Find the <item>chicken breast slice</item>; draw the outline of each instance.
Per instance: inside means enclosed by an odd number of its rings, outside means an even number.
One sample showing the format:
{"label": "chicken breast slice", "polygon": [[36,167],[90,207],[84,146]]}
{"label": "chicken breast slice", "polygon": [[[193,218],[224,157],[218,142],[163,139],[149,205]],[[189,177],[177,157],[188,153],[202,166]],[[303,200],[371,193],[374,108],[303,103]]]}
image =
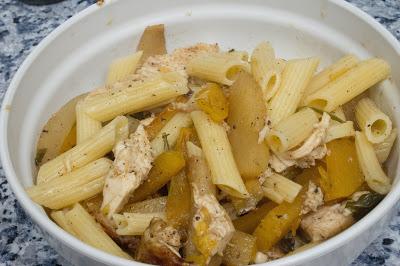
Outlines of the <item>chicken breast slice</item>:
{"label": "chicken breast slice", "polygon": [[127,201],[132,192],[145,180],[152,166],[153,158],[150,141],[149,140],[143,124],[140,124],[134,133],[132,133],[128,139],[117,142],[113,150],[115,158],[112,168],[106,178],[103,193],[103,200],[101,209],[108,218],[111,218],[113,214],[119,212]]}
{"label": "chicken breast slice", "polygon": [[323,205],[324,203],[323,197],[324,197],[323,193],[320,187],[317,186],[314,182],[310,181],[309,180],[309,184],[308,189],[306,193],[304,202],[302,208],[301,213],[299,214],[303,215],[307,214],[311,212],[316,212],[318,208],[319,207]]}
{"label": "chicken breast slice", "polygon": [[321,208],[316,212],[308,215],[302,219],[301,224],[301,228],[308,238],[313,242],[320,241],[331,237],[341,232],[350,226],[354,223],[354,218],[344,212],[344,207],[340,204],[336,204],[331,206],[325,206]]}

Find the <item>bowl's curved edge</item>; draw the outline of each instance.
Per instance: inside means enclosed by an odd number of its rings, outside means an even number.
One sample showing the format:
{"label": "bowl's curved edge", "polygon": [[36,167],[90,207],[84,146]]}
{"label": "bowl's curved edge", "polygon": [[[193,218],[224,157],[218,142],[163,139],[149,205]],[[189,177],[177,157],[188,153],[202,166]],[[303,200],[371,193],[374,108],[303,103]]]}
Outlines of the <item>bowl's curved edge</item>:
{"label": "bowl's curved edge", "polygon": [[[73,237],[60,228],[43,214],[32,210],[35,208],[34,204],[26,194],[23,187],[19,183],[16,178],[11,178],[16,176],[9,154],[7,142],[7,128],[10,110],[9,106],[13,99],[17,87],[21,79],[29,66],[51,42],[55,38],[70,26],[99,9],[119,1],[117,0],[110,0],[101,6],[93,5],[83,10],[75,15],[59,26],[39,43],[28,56],[24,61],[14,76],[8,88],[3,100],[0,113],[0,157],[7,180],[21,205],[24,209],[41,228],[45,228],[52,235],[69,247],[75,250],[82,252],[87,256],[104,263],[112,263],[115,265],[148,265],[138,262],[133,262],[114,256],[90,246]],[[374,209],[363,219],[348,229],[336,236],[304,252],[287,257],[282,258],[268,263],[268,265],[290,265],[302,263],[311,258],[316,258],[322,256],[346,243],[344,242],[354,238],[388,212],[396,203],[400,198],[400,185],[396,185],[379,205]],[[326,0],[347,10],[373,27],[396,51],[400,56],[400,45],[393,35],[377,21],[360,9],[343,0]],[[31,205],[33,208],[26,207]]]}

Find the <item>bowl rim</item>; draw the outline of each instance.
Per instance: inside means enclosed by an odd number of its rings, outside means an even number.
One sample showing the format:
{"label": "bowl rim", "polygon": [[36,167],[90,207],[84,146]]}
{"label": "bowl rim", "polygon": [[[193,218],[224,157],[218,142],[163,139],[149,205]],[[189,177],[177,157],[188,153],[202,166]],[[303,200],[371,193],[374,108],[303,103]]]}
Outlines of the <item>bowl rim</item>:
{"label": "bowl rim", "polygon": [[[35,222],[39,227],[76,252],[100,262],[113,265],[149,265],[136,261],[130,261],[110,254],[88,245],[79,240],[66,232],[57,225],[44,213],[37,208],[35,203],[31,200],[18,180],[10,156],[7,142],[8,136],[8,126],[10,107],[20,82],[28,68],[53,40],[60,35],[71,26],[100,9],[118,2],[119,0],[107,1],[101,5],[93,4],[79,12],[61,24],[40,42],[38,46],[33,49],[18,69],[11,81],[4,97],[0,113],[0,157],[6,178],[15,196],[19,203],[25,211]],[[337,235],[309,249],[290,256],[262,264],[271,266],[276,265],[292,265],[306,262],[324,255],[338,248],[354,238],[369,228],[389,211],[397,202],[400,198],[400,182],[398,182],[380,204],[369,213],[365,217],[349,228]],[[345,1],[339,0],[320,0],[331,3],[351,13],[359,19],[365,22],[384,38],[400,57],[400,44],[396,38],[382,25],[372,17],[357,7]]]}

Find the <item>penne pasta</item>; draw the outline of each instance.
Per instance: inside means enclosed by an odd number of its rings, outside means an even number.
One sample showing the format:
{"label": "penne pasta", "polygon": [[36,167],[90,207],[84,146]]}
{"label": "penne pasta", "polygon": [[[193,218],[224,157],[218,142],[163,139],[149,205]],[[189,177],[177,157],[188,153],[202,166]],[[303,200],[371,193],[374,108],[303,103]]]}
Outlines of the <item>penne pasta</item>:
{"label": "penne pasta", "polygon": [[113,146],[118,140],[128,138],[128,121],[126,117],[118,116],[104,127],[96,134],[82,143],[77,145],[73,148],[42,165],[39,170],[37,178],[37,184],[45,183],[55,178],[66,174],[89,163],[102,157],[112,150]]}
{"label": "penne pasta", "polygon": [[160,104],[165,104],[165,101],[173,99],[180,95],[188,93],[188,89],[186,85],[186,80],[179,74],[175,72],[168,72],[148,81],[132,83],[133,84],[121,89],[113,89],[92,97],[86,100],[84,108],[87,114],[94,119],[100,121],[107,121],[117,116],[140,111],[158,106]]}
{"label": "penne pasta", "polygon": [[383,141],[379,143],[373,145],[375,152],[376,155],[380,164],[384,163],[387,159],[388,158],[391,151],[394,143],[397,137],[397,129],[395,128],[393,128],[390,135]]}
{"label": "penne pasta", "polygon": [[381,142],[385,140],[390,134],[392,129],[392,123],[389,117],[381,111],[371,99],[367,98],[362,98],[358,103],[356,107],[355,114],[356,119],[359,126],[366,136],[369,142],[376,144]]}
{"label": "penne pasta", "polygon": [[156,157],[168,149],[165,143],[165,139],[168,141],[168,145],[172,148],[176,143],[181,129],[192,125],[192,120],[189,114],[180,112],[175,114],[159,132],[156,136],[151,142],[152,151],[155,158]]}
{"label": "penne pasta", "polygon": [[65,215],[65,212],[62,210],[58,211],[52,211],[50,214],[51,218],[64,230],[74,236],[77,237],[77,236],[70,222]]}
{"label": "penne pasta", "polygon": [[359,63],[359,59],[354,55],[349,54],[341,58],[336,62],[317,74],[311,79],[310,83],[307,87],[304,97],[306,97],[311,94],[317,91],[323,87],[330,82],[336,79],[348,71],[353,68]]}
{"label": "penne pasta", "polygon": [[301,190],[302,186],[279,174],[273,173],[272,175],[265,177],[265,181],[262,185],[262,188],[266,197],[278,204],[280,204],[284,201],[292,203]]}
{"label": "penne pasta", "polygon": [[55,178],[47,182],[28,188],[27,191],[28,195],[36,202],[51,209],[59,209],[89,198],[101,192],[104,185],[104,178],[108,173],[111,168],[112,163],[109,159],[101,158],[63,176]]}
{"label": "penne pasta", "polygon": [[355,135],[355,131],[354,129],[353,122],[351,121],[347,121],[344,123],[331,123],[331,124],[328,128],[326,134],[325,142],[327,143],[335,139],[343,138],[347,137],[351,137]]}
{"label": "penne pasta", "polygon": [[82,107],[84,103],[82,99],[76,106],[76,138],[77,144],[84,142],[86,140],[98,132],[102,127],[102,123],[92,118],[86,114]]}
{"label": "penne pasta", "polygon": [[284,64],[278,63],[275,58],[274,50],[271,45],[267,42],[262,42],[254,49],[251,58],[251,71],[254,78],[260,87],[262,91],[266,102],[270,100],[274,96],[280,85],[281,81],[281,73],[283,70]]}
{"label": "penne pasta", "polygon": [[267,116],[270,121],[272,126],[274,126],[282,120],[294,113],[298,107],[306,89],[319,63],[319,59],[315,57],[295,60],[288,61],[282,73],[281,82],[278,90],[267,107]]}
{"label": "penne pasta", "polygon": [[139,63],[143,53],[142,51],[139,51],[135,53],[115,60],[110,65],[107,77],[106,84],[107,85],[109,86],[117,82],[123,81],[127,79],[130,75],[134,73]]}
{"label": "penne pasta", "polygon": [[73,229],[76,233],[77,237],[82,241],[88,244],[105,252],[127,259],[132,259],[129,255],[124,252],[103,230],[102,228],[86,210],[77,202],[70,211],[66,212],[66,217],[70,222]]}
{"label": "penne pasta", "polygon": [[240,70],[246,70],[250,69],[248,63],[241,54],[239,57],[237,53],[209,53],[200,55],[192,59],[188,64],[186,70],[189,75],[192,76],[210,81],[217,82],[226,85],[232,85],[236,78]]}
{"label": "penne pasta", "polygon": [[315,125],[319,120],[317,114],[312,109],[308,108],[304,108],[288,117],[280,122],[273,128],[269,134],[266,139],[269,146],[274,152],[278,153],[282,153],[297,146],[307,138],[309,137],[313,130]]}
{"label": "penne pasta", "polygon": [[390,191],[391,182],[382,169],[374,150],[373,146],[367,139],[364,133],[357,131],[355,137],[356,149],[358,158],[365,180],[370,188],[376,192],[382,194],[386,194]]}
{"label": "penne pasta", "polygon": [[244,198],[249,196],[235,162],[227,135],[225,129],[220,125],[214,122],[202,111],[193,111],[191,114],[192,119],[202,146],[205,156],[211,171],[213,183],[219,187],[220,189],[233,196]]}
{"label": "penne pasta", "polygon": [[348,71],[338,78],[324,86],[324,87],[306,97],[305,102],[306,105],[310,106],[329,112],[346,103],[369,88],[388,77],[390,73],[390,67],[387,62],[381,59],[373,58],[361,62],[355,67]]}
{"label": "penne pasta", "polygon": [[114,214],[113,219],[117,226],[116,232],[120,235],[142,235],[143,233],[149,225],[152,219],[157,217],[165,220],[165,212],[158,212],[156,213],[132,213]]}

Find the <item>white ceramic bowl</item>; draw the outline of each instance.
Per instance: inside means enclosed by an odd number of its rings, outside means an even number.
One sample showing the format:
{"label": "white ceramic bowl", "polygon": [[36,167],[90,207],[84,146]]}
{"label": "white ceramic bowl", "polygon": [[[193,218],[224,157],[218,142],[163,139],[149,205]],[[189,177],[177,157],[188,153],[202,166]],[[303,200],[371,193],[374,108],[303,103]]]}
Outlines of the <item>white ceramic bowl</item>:
{"label": "white ceramic bowl", "polygon": [[[389,61],[395,74],[392,81],[400,85],[400,46],[391,34],[369,16],[344,1],[338,0],[304,0],[300,1],[282,0],[238,0],[234,1],[220,0],[176,0],[108,1],[102,7],[94,5],[75,16],[58,28],[43,41],[25,61],[13,79],[3,102],[0,128],[1,132],[0,147],[2,163],[12,189],[24,209],[40,227],[53,248],[68,260],[77,265],[138,265],[139,263],[121,259],[93,248],[81,242],[62,230],[48,218],[42,208],[32,202],[23,189],[33,184],[35,144],[40,130],[51,114],[69,99],[102,83],[109,63],[113,58],[132,52],[145,26],[157,23],[166,23],[168,49],[180,47],[198,42],[217,42],[224,48],[252,49],[261,40],[270,40],[280,57],[289,58],[317,55],[321,57],[324,66],[345,53],[353,53],[362,57],[379,56]],[[393,213],[392,209],[400,196],[400,186],[396,181],[392,190],[378,207],[349,229],[318,246],[298,254],[267,263],[271,265],[348,265],[374,239],[388,223]],[[392,117],[398,126],[400,118],[399,91],[391,83],[387,83],[374,91],[373,96]],[[398,178],[398,144],[388,166],[390,176]]]}

